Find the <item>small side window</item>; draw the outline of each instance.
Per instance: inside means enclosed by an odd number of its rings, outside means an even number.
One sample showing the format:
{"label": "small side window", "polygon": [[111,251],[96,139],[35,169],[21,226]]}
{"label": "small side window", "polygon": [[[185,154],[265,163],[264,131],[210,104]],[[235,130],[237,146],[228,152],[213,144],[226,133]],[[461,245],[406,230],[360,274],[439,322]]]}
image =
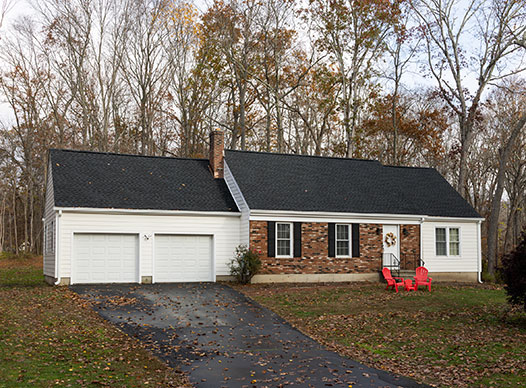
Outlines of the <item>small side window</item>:
{"label": "small side window", "polygon": [[55,222],[56,221],[52,220],[45,225],[44,234],[44,253],[47,254],[53,254],[55,251]]}
{"label": "small side window", "polygon": [[449,231],[449,255],[454,256],[459,256],[460,254],[460,237],[459,228],[450,228]]}
{"label": "small side window", "polygon": [[447,245],[446,228],[436,228],[436,255],[439,256],[447,256]]}

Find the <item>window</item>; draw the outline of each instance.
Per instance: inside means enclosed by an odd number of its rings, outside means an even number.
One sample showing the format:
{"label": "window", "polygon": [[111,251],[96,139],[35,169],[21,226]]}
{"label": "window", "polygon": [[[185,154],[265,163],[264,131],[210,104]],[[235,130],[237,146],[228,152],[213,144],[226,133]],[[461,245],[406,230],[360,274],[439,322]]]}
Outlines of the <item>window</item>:
{"label": "window", "polygon": [[449,255],[454,256],[459,256],[460,254],[460,239],[459,228],[450,228],[449,231]]}
{"label": "window", "polygon": [[55,221],[53,220],[45,224],[44,231],[44,253],[47,254],[53,254],[55,250]]}
{"label": "window", "polygon": [[290,223],[277,223],[276,226],[276,257],[291,257],[292,249],[292,228]]}
{"label": "window", "polygon": [[349,225],[344,225],[336,224],[336,257],[350,257],[350,240]]}
{"label": "window", "polygon": [[460,228],[443,228],[436,228],[435,232],[436,234],[436,256],[460,256]]}
{"label": "window", "polygon": [[447,247],[446,232],[446,228],[436,228],[436,255],[439,256],[447,256]]}

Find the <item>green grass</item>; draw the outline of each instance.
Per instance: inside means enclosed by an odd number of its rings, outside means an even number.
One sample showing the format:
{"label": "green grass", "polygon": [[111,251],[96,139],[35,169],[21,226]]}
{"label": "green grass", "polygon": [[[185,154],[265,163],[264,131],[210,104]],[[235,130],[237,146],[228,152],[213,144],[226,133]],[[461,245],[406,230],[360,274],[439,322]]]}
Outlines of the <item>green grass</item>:
{"label": "green grass", "polygon": [[386,290],[382,284],[346,284],[342,285],[287,285],[271,286],[252,285],[241,288],[243,292],[270,308],[319,341],[347,356],[375,367],[407,375],[419,381],[438,386],[470,387],[475,386],[513,387],[526,386],[526,313],[508,308],[504,291],[497,287],[435,284],[431,293],[426,291],[394,293]]}
{"label": "green grass", "polygon": [[97,386],[126,387],[159,386],[180,386],[185,384],[185,378],[171,369],[144,349],[140,344],[104,321],[73,293],[66,288],[47,286],[43,280],[41,260],[10,260],[2,259],[0,263],[0,311],[2,325],[0,329],[0,387]]}

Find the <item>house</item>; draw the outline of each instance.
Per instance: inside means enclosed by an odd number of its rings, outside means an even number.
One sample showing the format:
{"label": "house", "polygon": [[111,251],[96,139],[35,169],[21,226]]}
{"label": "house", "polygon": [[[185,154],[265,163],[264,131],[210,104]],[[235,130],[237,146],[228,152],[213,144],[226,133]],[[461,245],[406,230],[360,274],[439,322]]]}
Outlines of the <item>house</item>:
{"label": "house", "polygon": [[423,263],[436,280],[476,281],[481,271],[481,217],[434,169],[385,166],[376,161],[224,150],[223,132],[215,131],[210,134],[210,159],[196,159],[142,156],[67,150],[50,150],[44,222],[44,274],[47,281],[56,284],[134,282],[140,283],[210,281],[229,279],[229,263],[237,246],[244,243],[261,253],[263,267],[253,282],[300,282],[378,280],[381,267],[413,268]]}

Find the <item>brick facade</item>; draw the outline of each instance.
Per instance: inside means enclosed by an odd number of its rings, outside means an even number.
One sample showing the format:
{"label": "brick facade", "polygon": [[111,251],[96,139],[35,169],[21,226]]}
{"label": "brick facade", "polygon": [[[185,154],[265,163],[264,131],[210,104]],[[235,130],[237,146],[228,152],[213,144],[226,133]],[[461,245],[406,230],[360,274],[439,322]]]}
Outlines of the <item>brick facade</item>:
{"label": "brick facade", "polygon": [[419,263],[420,255],[420,225],[400,225],[400,255],[401,265],[402,269],[413,269],[417,267]]}
{"label": "brick facade", "polygon": [[223,131],[217,130],[210,133],[210,151],[209,158],[210,168],[215,179],[216,178],[224,178],[224,159],[223,155],[224,149],[224,136]]}
{"label": "brick facade", "polygon": [[[378,224],[360,224],[360,257],[348,258],[334,258],[328,257],[328,223],[302,223],[302,257],[290,258],[284,258],[268,257],[267,237],[268,233],[266,221],[250,221],[250,248],[259,251],[263,265],[260,274],[290,274],[369,273],[381,270],[383,238],[382,225]],[[407,256],[414,253],[419,254],[420,235],[420,225],[400,225],[400,251]],[[407,235],[404,235],[404,227]]]}

